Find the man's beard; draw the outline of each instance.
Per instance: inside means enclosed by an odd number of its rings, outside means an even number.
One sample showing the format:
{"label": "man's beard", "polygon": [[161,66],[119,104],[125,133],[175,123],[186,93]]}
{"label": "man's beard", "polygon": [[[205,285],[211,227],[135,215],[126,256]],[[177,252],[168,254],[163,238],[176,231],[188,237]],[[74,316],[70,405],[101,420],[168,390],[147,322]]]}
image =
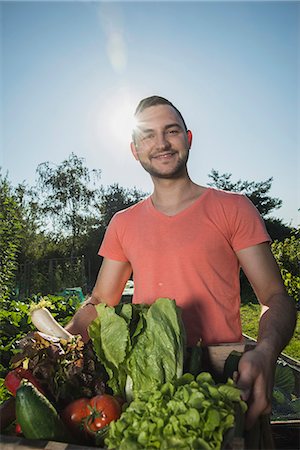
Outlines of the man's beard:
{"label": "man's beard", "polygon": [[151,177],[163,179],[175,179],[179,178],[186,173],[186,166],[188,159],[189,154],[187,151],[186,157],[182,159],[183,158],[179,158],[177,163],[173,170],[168,172],[164,172],[157,169],[150,164],[140,161],[141,164],[145,171],[149,173]]}

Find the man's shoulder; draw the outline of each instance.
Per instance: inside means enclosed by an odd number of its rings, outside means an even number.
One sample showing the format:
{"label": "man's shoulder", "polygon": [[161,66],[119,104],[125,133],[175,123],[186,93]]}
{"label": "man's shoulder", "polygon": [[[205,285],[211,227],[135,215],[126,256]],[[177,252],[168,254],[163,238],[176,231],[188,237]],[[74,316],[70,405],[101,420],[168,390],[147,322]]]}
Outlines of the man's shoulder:
{"label": "man's shoulder", "polygon": [[211,201],[215,201],[233,203],[233,204],[238,203],[245,198],[247,202],[248,201],[247,197],[243,194],[239,192],[229,191],[212,187],[209,188],[209,197]]}
{"label": "man's shoulder", "polygon": [[255,207],[251,200],[244,194],[240,192],[230,191],[226,191],[221,189],[213,188],[209,188],[209,194],[207,197],[208,203],[206,203],[206,210],[209,211],[210,216],[216,214],[218,218],[222,217],[231,218],[236,218],[240,216],[258,214],[258,212]]}

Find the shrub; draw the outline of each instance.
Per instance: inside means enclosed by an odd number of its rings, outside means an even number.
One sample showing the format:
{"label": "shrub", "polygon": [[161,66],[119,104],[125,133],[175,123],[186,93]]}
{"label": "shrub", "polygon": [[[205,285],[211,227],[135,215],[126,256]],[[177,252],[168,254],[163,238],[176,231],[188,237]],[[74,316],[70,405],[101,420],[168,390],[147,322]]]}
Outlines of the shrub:
{"label": "shrub", "polygon": [[298,230],[293,233],[289,238],[284,239],[284,241],[279,241],[275,240],[272,244],[272,251],[277,262],[280,268],[283,280],[289,295],[294,298],[299,307],[300,301],[300,275],[299,277],[300,269],[300,231]]}

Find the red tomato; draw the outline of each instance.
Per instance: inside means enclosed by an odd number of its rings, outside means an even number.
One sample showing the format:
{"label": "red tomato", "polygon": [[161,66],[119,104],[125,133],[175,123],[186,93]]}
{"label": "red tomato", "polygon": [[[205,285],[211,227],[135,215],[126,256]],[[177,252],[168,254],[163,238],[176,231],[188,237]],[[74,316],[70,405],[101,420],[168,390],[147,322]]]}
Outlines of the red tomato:
{"label": "red tomato", "polygon": [[32,383],[40,392],[44,393],[38,381],[30,371],[22,368],[23,367],[19,367],[11,371],[6,375],[4,383],[9,392],[14,396],[16,395],[16,392],[20,385],[22,379],[26,379]]}
{"label": "red tomato", "polygon": [[15,432],[17,436],[22,434],[22,430],[20,424],[16,423],[15,428]]}
{"label": "red tomato", "polygon": [[83,430],[83,425],[85,420],[92,412],[88,405],[89,405],[89,398],[81,398],[76,400],[75,400],[69,404],[65,407],[61,414],[62,419],[69,429],[75,432]]}
{"label": "red tomato", "polygon": [[110,423],[111,421],[116,420],[120,417],[122,411],[121,406],[117,399],[111,395],[105,394],[94,396],[89,402],[91,413],[85,421],[84,425],[85,429],[89,434],[93,435]]}
{"label": "red tomato", "polygon": [[116,420],[120,417],[122,410],[120,403],[115,397],[107,394],[97,395],[90,399],[82,398],[76,400],[67,405],[61,413],[61,418],[69,429],[80,438],[85,439],[89,436],[91,437],[96,435],[98,431],[108,425],[112,420]]}

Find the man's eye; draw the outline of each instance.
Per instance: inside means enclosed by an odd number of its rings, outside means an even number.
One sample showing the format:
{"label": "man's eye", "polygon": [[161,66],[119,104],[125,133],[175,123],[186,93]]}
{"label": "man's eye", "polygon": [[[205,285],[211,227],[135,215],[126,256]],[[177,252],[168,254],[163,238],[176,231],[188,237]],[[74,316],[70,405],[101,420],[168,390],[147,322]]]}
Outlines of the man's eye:
{"label": "man's eye", "polygon": [[167,133],[167,134],[172,135],[177,135],[179,131],[176,129],[170,129],[172,130],[168,130]]}
{"label": "man's eye", "polygon": [[148,140],[153,138],[154,136],[154,134],[152,133],[148,133],[144,135],[141,137],[142,142],[143,141]]}

